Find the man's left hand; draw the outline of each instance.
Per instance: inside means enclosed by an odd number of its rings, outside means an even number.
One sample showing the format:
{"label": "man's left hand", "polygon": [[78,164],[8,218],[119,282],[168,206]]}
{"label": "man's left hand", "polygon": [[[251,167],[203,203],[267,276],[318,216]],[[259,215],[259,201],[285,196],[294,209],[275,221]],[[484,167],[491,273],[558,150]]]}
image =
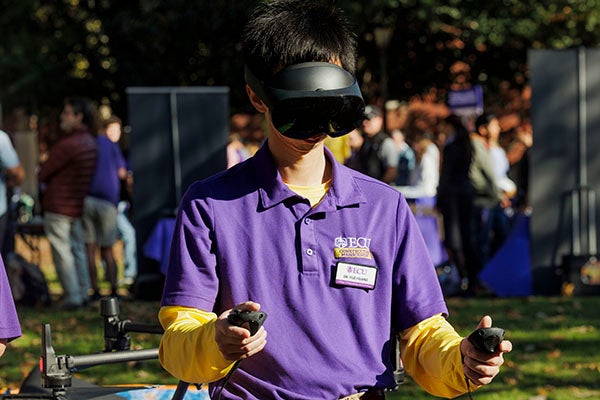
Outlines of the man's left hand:
{"label": "man's left hand", "polygon": [[[468,379],[476,385],[485,385],[490,383],[499,372],[501,366],[504,363],[503,354],[512,351],[512,343],[507,340],[503,340],[498,346],[498,351],[491,354],[476,349],[473,344],[464,338],[461,343],[460,347],[463,358],[463,372]],[[484,316],[478,324],[477,329],[482,328],[487,328],[492,327],[492,318],[489,316]]]}

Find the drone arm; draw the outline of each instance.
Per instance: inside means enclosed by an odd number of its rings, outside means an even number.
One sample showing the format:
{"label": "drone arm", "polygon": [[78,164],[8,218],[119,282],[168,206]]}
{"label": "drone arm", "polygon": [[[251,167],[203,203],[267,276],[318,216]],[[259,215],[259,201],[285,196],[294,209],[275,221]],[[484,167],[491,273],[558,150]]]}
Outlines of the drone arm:
{"label": "drone arm", "polygon": [[67,356],[67,366],[69,371],[73,372],[84,368],[101,365],[137,361],[149,360],[158,358],[158,349],[147,349],[143,350],[138,350],[122,352],[100,353],[96,354],[72,356]]}

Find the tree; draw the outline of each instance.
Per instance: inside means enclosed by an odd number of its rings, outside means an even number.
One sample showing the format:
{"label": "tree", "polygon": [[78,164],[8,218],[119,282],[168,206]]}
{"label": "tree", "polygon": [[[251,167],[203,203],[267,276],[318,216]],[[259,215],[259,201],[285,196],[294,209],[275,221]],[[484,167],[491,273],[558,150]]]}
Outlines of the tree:
{"label": "tree", "polygon": [[482,84],[492,96],[505,81],[522,88],[528,81],[527,50],[545,48],[561,49],[580,46],[596,47],[600,42],[600,2],[583,0],[538,1],[526,2],[511,0],[483,2],[475,0],[379,0],[371,2],[345,1],[344,6],[353,13],[360,34],[361,76],[363,82],[370,80],[380,81],[378,59],[374,44],[375,28],[382,25],[392,27],[393,32],[388,49],[389,92],[391,97],[406,98],[425,91],[432,86],[448,89],[452,81],[451,66],[457,61],[467,63],[471,68],[471,78],[473,82]]}
{"label": "tree", "polygon": [[198,0],[194,1],[172,0],[167,2],[148,0],[136,2],[114,2],[106,0],[20,1],[11,0],[6,8],[10,12],[0,14],[0,29],[3,39],[0,45],[0,98],[5,110],[24,105],[31,112],[37,113],[48,105],[60,106],[63,98],[69,95],[85,95],[101,103],[111,105],[119,115],[126,115],[126,88],[130,86],[160,86],[219,85],[232,86],[232,96],[236,105],[244,93],[239,38],[248,10],[252,8],[252,2]]}
{"label": "tree", "polygon": [[[0,99],[6,114],[16,106],[24,106],[31,112],[38,113],[48,106],[58,106],[66,95],[84,95],[111,106],[120,116],[126,116],[126,88],[130,86],[154,86],[221,85],[231,87],[231,105],[233,111],[249,109],[243,88],[243,62],[240,46],[241,31],[250,11],[259,0],[236,1],[232,0],[144,0],[119,2],[107,0],[2,0],[3,11],[0,15]],[[382,75],[386,75],[388,97],[409,98],[435,87],[447,90],[452,80],[451,66],[458,61],[470,65],[472,82],[482,84],[491,98],[501,85],[524,86],[528,81],[527,50],[531,48],[566,48],[580,46],[594,47],[600,43],[600,2],[585,0],[532,1],[498,0],[483,2],[476,0],[341,0],[337,2],[355,23],[358,40],[359,61],[357,75],[368,100],[381,96]],[[382,27],[388,27],[391,33],[389,44],[383,50],[376,45],[375,32]]]}

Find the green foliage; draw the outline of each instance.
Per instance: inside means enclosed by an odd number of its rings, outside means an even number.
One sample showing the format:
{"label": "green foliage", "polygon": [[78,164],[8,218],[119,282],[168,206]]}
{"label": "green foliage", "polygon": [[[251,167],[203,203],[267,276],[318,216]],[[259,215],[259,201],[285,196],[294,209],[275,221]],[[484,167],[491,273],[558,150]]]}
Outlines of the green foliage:
{"label": "green foliage", "polygon": [[[16,106],[25,106],[29,111],[38,113],[46,107],[60,105],[63,97],[74,94],[85,95],[112,106],[121,116],[126,114],[125,89],[130,86],[153,86],[222,85],[231,87],[231,104],[234,111],[248,106],[243,87],[240,35],[249,12],[258,1],[210,0],[140,0],[136,2],[99,0],[4,0],[0,21],[0,100],[6,113]],[[470,64],[473,83],[480,83],[493,90],[504,80],[521,86],[527,82],[527,48],[567,48],[577,46],[596,47],[600,42],[600,1],[578,0],[536,1],[500,0],[485,2],[474,0],[380,0],[372,1],[340,0],[336,3],[343,8],[354,22],[359,40],[359,77],[367,98],[379,97],[382,93],[382,73],[388,74],[388,96],[405,98],[421,93],[431,86],[447,89],[451,81],[450,67],[456,60]],[[378,27],[389,27],[391,36],[388,46],[377,46],[375,32]]]}
{"label": "green foliage", "polygon": [[[191,2],[183,0],[127,2],[62,0],[14,1],[7,8],[10,12],[0,14],[0,29],[3,39],[0,43],[0,100],[6,110],[23,105],[33,112],[39,112],[47,105],[54,106],[61,104],[63,97],[76,94],[88,96],[102,103],[112,105],[120,115],[125,115],[126,107],[125,89],[130,86],[158,86],[223,85],[243,88],[242,81],[239,41],[242,25],[253,2],[218,1],[199,0]],[[241,90],[234,91],[233,96],[241,96]]]}

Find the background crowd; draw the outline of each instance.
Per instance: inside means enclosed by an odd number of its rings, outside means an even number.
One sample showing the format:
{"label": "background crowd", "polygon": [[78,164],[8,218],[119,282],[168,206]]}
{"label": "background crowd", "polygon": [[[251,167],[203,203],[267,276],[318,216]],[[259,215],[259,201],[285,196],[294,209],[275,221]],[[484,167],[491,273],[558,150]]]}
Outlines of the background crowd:
{"label": "background crowd", "polygon": [[[506,240],[516,214],[528,212],[528,154],[533,142],[531,124],[529,118],[529,90],[518,91],[504,84],[501,89],[486,105],[484,110],[456,115],[435,90],[406,100],[374,98],[366,108],[364,121],[360,127],[346,136],[326,139],[326,144],[339,162],[397,188],[417,211],[435,217],[439,224],[439,239],[443,244],[445,254],[439,264],[455,266],[461,276],[461,293],[467,296],[490,294],[490,290],[479,281],[478,274]],[[260,116],[248,114],[236,114],[232,117],[230,140],[228,148],[228,167],[253,155],[264,139],[264,129]],[[458,73],[455,78],[457,88],[465,87],[464,74]]]}
{"label": "background crowd", "polygon": [[[106,112],[102,113],[90,99],[79,97],[65,98],[56,135],[43,136],[39,143],[38,165],[34,171],[30,171],[37,185],[37,195],[32,206],[29,194],[22,193],[19,185],[27,177],[11,141],[7,139],[2,147],[1,165],[7,178],[2,180],[7,196],[1,196],[6,201],[0,227],[4,239],[2,255],[7,264],[7,273],[15,300],[33,303],[41,298],[44,291],[30,284],[36,277],[43,282],[44,278],[38,266],[27,262],[23,257],[16,254],[15,237],[18,225],[30,223],[34,215],[43,215],[42,234],[47,238],[50,245],[52,260],[62,291],[59,307],[69,310],[94,304],[104,295],[118,297],[118,287],[131,285],[137,274],[137,264],[135,230],[128,218],[131,197],[132,175],[121,147],[122,121],[116,116]],[[114,245],[119,237],[123,242],[123,272],[119,278],[114,252]],[[101,293],[97,267],[100,263],[111,292]],[[9,138],[6,133],[0,132],[4,137]]]}
{"label": "background crowd", "polygon": [[[529,117],[529,89],[517,90],[506,83],[495,95],[488,95],[485,108],[478,114],[456,116],[446,103],[440,92],[434,89],[406,100],[369,98],[362,126],[348,135],[327,140],[326,144],[339,162],[396,187],[419,212],[434,216],[439,224],[439,239],[443,244],[443,258],[432,257],[435,263],[456,267],[461,276],[461,292],[466,295],[486,294],[488,290],[480,284],[477,275],[500,247],[509,233],[514,216],[527,210],[528,166],[528,151],[532,144],[532,132]],[[129,146],[121,121],[108,107],[98,107],[87,99],[66,99],[79,102],[74,107],[66,103],[55,125],[28,117],[29,128],[37,132],[39,140],[39,171],[33,171],[40,192],[36,204],[19,187],[26,175],[13,146],[11,134],[25,117],[14,112],[6,121],[7,133],[3,132],[2,165],[6,177],[2,185],[0,232],[5,259],[17,275],[22,268],[22,258],[15,258],[15,236],[17,221],[44,212],[44,232],[51,244],[53,261],[64,292],[63,301],[66,308],[79,307],[98,300],[101,296],[96,265],[102,265],[112,295],[117,295],[118,286],[128,287],[134,283],[137,273],[136,234],[130,221],[133,175],[127,161]],[[227,167],[251,157],[264,142],[266,129],[261,114],[235,113],[230,118],[230,135],[227,148]],[[469,85],[464,72],[455,74],[453,86],[459,89]],[[113,246],[118,238],[122,239],[124,252],[122,260],[115,260]],[[123,263],[122,272],[117,273],[117,262]],[[81,159],[76,164],[74,154],[81,154]]]}

